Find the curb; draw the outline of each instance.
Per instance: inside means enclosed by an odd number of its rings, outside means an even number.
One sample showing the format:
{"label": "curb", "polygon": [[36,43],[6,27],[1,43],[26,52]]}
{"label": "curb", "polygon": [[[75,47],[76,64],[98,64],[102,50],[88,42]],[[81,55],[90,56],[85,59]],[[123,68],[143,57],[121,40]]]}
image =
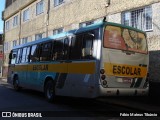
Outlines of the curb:
{"label": "curb", "polygon": [[0,81],[7,82],[7,78],[0,78]]}

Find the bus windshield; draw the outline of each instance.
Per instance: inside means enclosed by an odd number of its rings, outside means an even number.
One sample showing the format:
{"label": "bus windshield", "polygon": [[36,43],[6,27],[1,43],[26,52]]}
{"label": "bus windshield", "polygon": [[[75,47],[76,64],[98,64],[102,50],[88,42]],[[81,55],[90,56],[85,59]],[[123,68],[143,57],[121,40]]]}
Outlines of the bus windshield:
{"label": "bus windshield", "polygon": [[105,28],[104,35],[104,47],[107,48],[118,49],[123,50],[136,52],[140,53],[144,53],[147,54],[147,44],[146,37],[144,33],[129,29],[120,27],[118,26],[107,25]]}

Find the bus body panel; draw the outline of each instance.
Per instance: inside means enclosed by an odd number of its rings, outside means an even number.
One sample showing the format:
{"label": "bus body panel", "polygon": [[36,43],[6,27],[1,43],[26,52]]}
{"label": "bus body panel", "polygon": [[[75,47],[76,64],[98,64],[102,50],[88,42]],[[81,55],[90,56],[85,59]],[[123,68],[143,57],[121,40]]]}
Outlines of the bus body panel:
{"label": "bus body panel", "polygon": [[[128,55],[127,54],[122,52],[123,51],[112,50],[104,49],[102,53],[103,53],[103,61],[102,61],[104,68],[105,69],[107,73],[106,74],[108,81],[108,87],[130,87],[132,82],[133,77],[134,79],[139,78],[146,79],[148,68],[148,60],[144,59],[146,58],[146,55],[141,54],[137,53]],[[136,86],[141,88],[144,86],[141,86],[143,84],[139,84],[140,86]],[[144,81],[143,79],[142,81]]]}
{"label": "bus body panel", "polygon": [[[147,50],[147,45],[145,37],[145,34],[141,31],[136,30],[122,26],[110,25],[109,25],[104,26],[104,34],[102,50],[101,55],[102,55],[101,60],[101,69],[102,73],[100,75],[100,93],[98,94],[109,95],[146,95],[148,92],[148,81],[147,77],[149,61],[149,56]],[[134,40],[133,38],[134,35]]]}
{"label": "bus body panel", "polygon": [[[64,62],[62,66],[62,63],[55,62],[46,64],[46,63],[35,64],[23,65],[17,65],[14,72],[14,75],[17,75],[19,80],[20,86],[26,88],[42,91],[44,90],[44,84],[47,77],[49,77],[53,79],[56,83],[56,87],[55,85],[56,91],[56,95],[69,96],[84,97],[91,97],[96,96],[91,94],[93,94],[93,90],[91,89],[95,89],[95,83],[94,85],[95,80],[94,80],[96,64],[95,65],[96,62],[95,61],[87,62],[82,61],[82,62],[65,63]],[[88,66],[87,68],[85,67]],[[27,78],[26,76],[27,73]],[[57,77],[55,76],[58,75]],[[23,78],[26,77],[25,79]]]}

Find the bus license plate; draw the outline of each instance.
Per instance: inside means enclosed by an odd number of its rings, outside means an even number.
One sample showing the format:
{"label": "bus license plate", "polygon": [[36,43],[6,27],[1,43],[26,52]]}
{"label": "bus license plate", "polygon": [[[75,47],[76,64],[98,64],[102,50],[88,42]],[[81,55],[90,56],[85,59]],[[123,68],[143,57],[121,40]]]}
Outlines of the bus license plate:
{"label": "bus license plate", "polygon": [[122,78],[123,83],[131,83],[131,78]]}

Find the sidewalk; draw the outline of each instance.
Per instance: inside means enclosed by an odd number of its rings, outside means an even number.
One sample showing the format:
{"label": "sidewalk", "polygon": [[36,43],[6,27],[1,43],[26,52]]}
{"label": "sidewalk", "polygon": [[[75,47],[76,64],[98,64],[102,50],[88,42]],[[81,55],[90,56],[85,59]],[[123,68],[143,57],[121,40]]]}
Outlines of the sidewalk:
{"label": "sidewalk", "polygon": [[0,77],[0,81],[7,82],[7,78],[3,77]]}
{"label": "sidewalk", "polygon": [[[136,100],[134,97],[116,97],[118,98],[114,97],[102,98],[98,99],[99,101],[104,103],[118,105],[118,106],[122,106],[128,108],[130,108],[136,110],[150,112],[158,112],[159,114],[160,110],[160,106],[155,103],[154,104],[154,100],[150,100],[150,101],[146,99],[149,99],[149,95],[148,97],[144,97],[143,101],[144,100],[146,100],[149,102],[144,102],[141,100],[140,99],[138,100],[138,96],[134,96],[137,97]],[[128,98],[129,98],[130,98],[129,100]],[[131,98],[133,98],[132,100]],[[153,101],[153,105],[152,103]]]}

